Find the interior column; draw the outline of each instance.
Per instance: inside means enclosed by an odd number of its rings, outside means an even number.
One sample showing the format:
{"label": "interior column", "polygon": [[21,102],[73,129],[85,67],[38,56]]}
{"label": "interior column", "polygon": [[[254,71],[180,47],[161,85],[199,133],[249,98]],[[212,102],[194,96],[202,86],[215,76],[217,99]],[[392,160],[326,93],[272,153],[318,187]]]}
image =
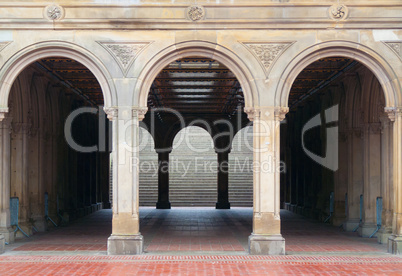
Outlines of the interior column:
{"label": "interior column", "polygon": [[229,193],[229,187],[228,189],[229,181],[229,156],[230,150],[225,150],[225,151],[217,149],[216,151],[218,159],[218,172],[217,176],[218,200],[216,204],[216,209],[230,209],[229,196],[228,191]]}
{"label": "interior column", "polygon": [[260,108],[244,109],[248,113],[249,119],[253,121],[254,140],[253,155],[254,160],[253,175],[253,231],[249,239],[249,252],[253,255],[281,255],[285,254],[285,240],[281,234],[280,209],[280,128],[280,121],[284,119],[285,115],[288,111],[288,108],[274,107],[258,107]]}
{"label": "interior column", "polygon": [[105,111],[108,115],[109,119],[113,120],[113,148],[112,152],[113,156],[113,209],[112,234],[108,240],[108,255],[124,255],[141,254],[143,251],[143,238],[139,230],[139,130],[139,120],[142,120],[147,108],[136,108],[124,106],[117,108],[106,108]]}
{"label": "interior column", "polygon": [[159,209],[171,209],[171,204],[169,200],[169,155],[171,152],[171,150],[163,149],[155,149],[158,154],[158,201],[156,204],[156,208]]}

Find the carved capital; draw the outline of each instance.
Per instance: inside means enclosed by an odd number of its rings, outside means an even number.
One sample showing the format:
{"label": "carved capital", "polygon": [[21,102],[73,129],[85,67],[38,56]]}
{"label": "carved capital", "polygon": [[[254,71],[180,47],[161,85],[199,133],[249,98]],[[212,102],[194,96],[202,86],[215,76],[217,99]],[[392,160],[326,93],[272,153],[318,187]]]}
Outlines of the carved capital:
{"label": "carved capital", "polygon": [[112,121],[118,118],[118,109],[115,107],[108,108],[104,107],[104,110],[107,115],[107,118],[111,121]]}
{"label": "carved capital", "polygon": [[286,115],[289,111],[289,108],[287,107],[275,107],[275,120],[279,121],[283,121],[285,119]]}
{"label": "carved capital", "polygon": [[1,112],[0,110],[0,122],[4,120],[6,116],[7,113],[5,112]]}
{"label": "carved capital", "polygon": [[247,115],[247,116],[250,121],[254,121],[258,116],[259,118],[259,110],[256,109],[252,107],[246,107],[245,106],[244,111]]}
{"label": "carved capital", "polygon": [[149,107],[134,107],[132,110],[133,113],[132,114],[133,117],[137,117],[139,121],[142,121],[144,119],[146,112],[147,114],[148,108]]}
{"label": "carved capital", "polygon": [[402,114],[402,107],[385,107],[385,109],[384,109],[386,114],[387,114],[389,119],[391,120],[389,121],[395,121],[396,116],[401,116]]}

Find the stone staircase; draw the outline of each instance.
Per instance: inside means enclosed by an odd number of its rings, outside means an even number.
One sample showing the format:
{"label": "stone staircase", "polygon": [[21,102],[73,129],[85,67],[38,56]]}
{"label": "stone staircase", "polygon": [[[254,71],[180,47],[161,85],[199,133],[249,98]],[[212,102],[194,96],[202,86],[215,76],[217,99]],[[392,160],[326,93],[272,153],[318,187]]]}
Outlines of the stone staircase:
{"label": "stone staircase", "polygon": [[[175,145],[170,157],[170,200],[172,207],[183,206],[198,206],[215,207],[217,199],[217,157],[212,144],[212,140],[206,131],[197,127],[192,127],[187,129],[190,133],[181,143],[176,145],[176,141],[180,140],[179,136],[175,138]],[[229,156],[230,171],[229,172],[229,200],[232,207],[247,207],[252,206],[253,191],[252,184],[253,183],[251,170],[252,156],[252,152],[246,149],[243,142],[241,144],[241,136],[237,135],[233,144],[232,152]],[[149,134],[141,131],[140,139],[148,139],[146,147],[140,153],[140,206],[155,206],[157,199],[157,155],[154,149],[153,141]],[[245,164],[247,169],[239,171]],[[250,144],[253,138],[248,137]]]}

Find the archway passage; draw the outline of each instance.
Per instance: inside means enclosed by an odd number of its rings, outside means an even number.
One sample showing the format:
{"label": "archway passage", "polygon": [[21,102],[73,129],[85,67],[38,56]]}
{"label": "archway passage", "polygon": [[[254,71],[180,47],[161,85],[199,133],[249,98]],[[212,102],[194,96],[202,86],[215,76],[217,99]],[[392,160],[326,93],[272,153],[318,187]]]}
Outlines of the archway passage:
{"label": "archway passage", "polygon": [[[386,243],[392,231],[392,215],[394,207],[392,177],[392,132],[391,123],[385,111],[386,102],[382,86],[371,70],[359,62],[346,57],[327,57],[311,63],[297,77],[291,89],[289,100],[290,111],[281,127],[281,158],[287,166],[286,173],[281,176],[281,199],[285,208],[298,214],[340,226],[346,231],[357,232],[360,236],[377,238],[380,243]],[[291,229],[283,229],[284,236],[289,240],[298,232]]]}
{"label": "archway passage", "polygon": [[[240,85],[235,76],[227,67],[213,59],[194,57],[190,57],[175,61],[166,66],[157,76],[152,85],[148,98],[149,111],[143,121],[153,137],[155,142],[155,148],[159,156],[158,189],[158,199],[157,208],[163,209],[170,208],[169,193],[169,170],[164,169],[163,164],[167,164],[169,169],[169,155],[172,150],[174,139],[179,144],[185,144],[189,151],[182,154],[193,157],[193,165],[198,164],[200,170],[205,169],[211,169],[214,165],[217,170],[217,198],[216,207],[220,209],[230,208],[228,189],[228,157],[231,149],[231,145],[234,135],[250,122],[244,112],[244,96]],[[195,137],[192,141],[183,135],[179,139],[175,138],[180,131],[189,126],[195,126],[203,128],[212,138],[212,148],[216,153],[209,163],[197,164],[197,150],[206,152],[207,148],[195,149],[192,143],[197,142]],[[176,166],[184,169],[188,168],[189,160],[185,161],[178,158]],[[202,185],[202,178],[198,178],[199,184]],[[189,205],[200,205],[195,202]],[[197,179],[196,175],[192,178]],[[211,173],[215,173],[212,169]]]}
{"label": "archway passage", "polygon": [[[0,184],[2,188],[1,203],[2,209],[0,226],[8,242],[13,242],[15,237],[30,236],[37,232],[43,232],[49,228],[67,224],[74,220],[104,208],[110,208],[109,195],[109,157],[108,124],[103,109],[103,96],[100,84],[90,70],[74,59],[55,56],[57,57],[44,57],[30,64],[22,70],[12,85],[9,98],[9,112],[1,123],[1,140],[0,155],[2,167]],[[12,203],[10,209],[10,196],[13,204],[18,198],[18,213]],[[19,229],[14,232],[18,224]]]}

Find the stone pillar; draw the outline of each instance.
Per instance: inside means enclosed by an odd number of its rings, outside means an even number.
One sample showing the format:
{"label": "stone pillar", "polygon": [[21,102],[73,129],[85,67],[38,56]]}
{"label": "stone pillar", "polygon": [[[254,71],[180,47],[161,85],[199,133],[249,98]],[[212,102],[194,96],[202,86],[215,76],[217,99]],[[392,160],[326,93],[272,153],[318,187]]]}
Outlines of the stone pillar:
{"label": "stone pillar", "polygon": [[363,151],[363,214],[362,223],[358,230],[359,235],[363,237],[368,237],[377,229],[376,216],[376,199],[380,194],[380,128],[380,124],[374,123],[364,125],[363,144],[364,142]]}
{"label": "stone pillar", "polygon": [[112,152],[113,156],[113,210],[112,233],[108,240],[108,255],[120,255],[141,254],[143,251],[143,238],[139,231],[139,133],[139,120],[142,120],[147,109],[123,106],[118,108],[109,108],[105,109],[109,119],[113,121],[113,148]]}
{"label": "stone pillar", "polygon": [[0,254],[3,254],[5,251],[5,239],[3,234],[0,234]]}
{"label": "stone pillar", "polygon": [[156,204],[156,208],[159,209],[171,209],[171,204],[169,200],[169,155],[171,152],[171,150],[163,149],[155,149],[158,154],[158,201]]}
{"label": "stone pillar", "polygon": [[218,197],[216,205],[216,209],[230,209],[229,196],[229,156],[230,150],[222,151],[224,150],[216,150],[218,162],[218,166],[217,181]]}
{"label": "stone pillar", "polygon": [[394,210],[392,228],[392,236],[389,237],[388,244],[388,252],[395,254],[402,255],[402,106],[397,108],[387,108],[385,109],[388,114],[391,121],[393,121],[393,145],[392,149],[393,155],[393,183],[394,191],[393,189],[394,199]]}
{"label": "stone pillar", "polygon": [[250,120],[253,121],[254,145],[253,189],[254,194],[253,199],[253,231],[249,239],[249,252],[253,255],[281,255],[285,254],[285,241],[281,234],[280,209],[280,147],[279,143],[280,139],[280,121],[284,119],[285,115],[288,111],[288,108],[274,107],[258,107],[260,108],[244,109],[248,115]]}
{"label": "stone pillar", "polygon": [[12,118],[8,117],[4,119],[4,113],[0,113],[0,234],[2,234],[6,242],[10,243],[14,241],[14,235],[12,227],[10,225],[10,212],[9,208],[10,204],[10,195],[11,173],[11,145],[10,140],[11,126],[11,122]]}
{"label": "stone pillar", "polygon": [[392,201],[393,194],[392,179],[392,152],[391,148],[392,144],[392,131],[389,118],[387,117],[380,117],[381,125],[381,191],[381,195],[383,200],[383,204],[382,219],[381,228],[377,234],[377,239],[379,243],[387,243],[389,238],[392,233],[392,214],[393,210]]}
{"label": "stone pillar", "polygon": [[348,156],[347,160],[348,164],[348,185],[347,189],[348,197],[347,219],[343,226],[346,231],[352,231],[356,229],[359,225],[360,203],[360,195],[362,192],[362,166],[362,154],[361,150],[362,146],[362,132],[360,128],[356,128],[349,131],[348,144]]}

